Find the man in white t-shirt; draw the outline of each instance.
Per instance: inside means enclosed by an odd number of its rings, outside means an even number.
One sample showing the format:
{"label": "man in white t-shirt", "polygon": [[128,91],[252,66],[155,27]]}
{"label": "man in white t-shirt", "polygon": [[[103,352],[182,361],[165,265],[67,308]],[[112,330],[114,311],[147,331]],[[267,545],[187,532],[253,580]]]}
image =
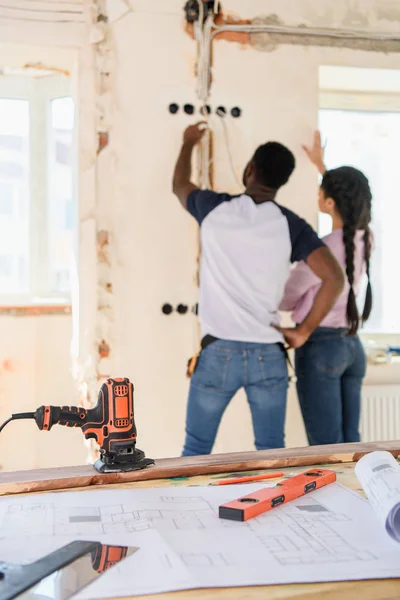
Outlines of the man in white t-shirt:
{"label": "man in white t-shirt", "polygon": [[[289,179],[295,167],[294,155],[284,146],[276,142],[269,142],[259,147],[245,168],[243,179],[245,191],[237,196],[200,189],[191,182],[191,161],[193,149],[204,133],[201,123],[187,128],[173,177],[173,190],[183,206],[197,221],[201,228],[202,257],[201,261],[199,315],[202,333],[202,350],[191,380],[186,421],[186,436],[183,455],[199,455],[211,452],[223,413],[232,398],[240,388],[244,388],[250,406],[257,450],[283,447],[288,375],[283,341],[294,348],[301,346],[332,308],[344,285],[344,276],[335,258],[305,221],[275,202],[276,193]],[[303,321],[294,328],[279,327],[279,305],[282,299],[291,263],[304,260],[323,282],[309,313]],[[233,432],[239,438],[241,432]]]}

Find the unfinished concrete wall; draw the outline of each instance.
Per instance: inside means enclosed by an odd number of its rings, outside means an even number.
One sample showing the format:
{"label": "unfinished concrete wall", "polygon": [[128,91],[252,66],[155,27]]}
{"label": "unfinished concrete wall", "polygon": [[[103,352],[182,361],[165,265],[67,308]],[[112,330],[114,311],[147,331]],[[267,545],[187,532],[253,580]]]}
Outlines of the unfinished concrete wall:
{"label": "unfinished concrete wall", "polygon": [[[197,299],[196,283],[197,227],[178,205],[170,190],[172,172],[184,127],[196,119],[181,112],[173,116],[167,111],[170,103],[198,105],[195,93],[196,44],[185,30],[182,0],[109,0],[100,4],[110,19],[89,30],[77,16],[75,23],[51,25],[25,23],[11,30],[8,19],[0,20],[1,39],[8,42],[19,42],[22,54],[13,64],[18,67],[23,58],[23,44],[49,45],[43,57],[60,67],[70,61],[65,54],[68,44],[80,49],[75,73],[80,125],[80,212],[79,301],[79,330],[75,351],[80,364],[81,398],[87,400],[85,383],[95,392],[102,375],[129,376],[135,384],[139,446],[152,456],[178,455],[182,446],[188,382],[185,377],[186,360],[195,348],[197,337],[196,320],[192,313],[163,315],[162,304],[194,306]],[[346,49],[291,46],[255,36],[243,45],[227,40],[215,41],[210,105],[242,108],[241,119],[227,119],[227,136],[237,176],[257,143],[274,137],[288,144],[296,154],[298,169],[289,186],[280,194],[280,200],[316,224],[316,175],[303,156],[301,146],[316,125],[318,101],[318,65],[323,64],[400,68],[400,55]],[[70,315],[31,317],[1,317],[5,334],[0,350],[1,415],[47,402],[68,403],[76,396],[69,357]],[[223,0],[225,15],[245,20],[274,16],[284,25],[357,28],[367,31],[399,31],[400,18],[397,0],[337,0],[332,6],[319,0]],[[47,434],[36,432],[32,423],[21,423],[5,430],[1,448],[7,448],[7,458],[0,462],[5,468],[26,468],[83,462],[85,454],[79,431],[61,430]],[[251,449],[253,441],[249,412],[242,396],[236,398],[226,413],[215,450],[219,451]],[[232,191],[239,189],[231,169],[222,123],[215,115],[211,120],[215,142],[214,177],[216,189]],[[291,389],[287,427],[287,445],[303,444],[305,439],[295,396]],[[108,91],[103,78],[110,64],[110,86]],[[30,450],[22,452],[18,442],[22,435]],[[393,372],[385,369],[385,380],[393,379]],[[96,44],[100,44],[105,43],[96,58]],[[56,357],[54,347],[63,349]],[[82,1],[73,5],[89,6]]]}

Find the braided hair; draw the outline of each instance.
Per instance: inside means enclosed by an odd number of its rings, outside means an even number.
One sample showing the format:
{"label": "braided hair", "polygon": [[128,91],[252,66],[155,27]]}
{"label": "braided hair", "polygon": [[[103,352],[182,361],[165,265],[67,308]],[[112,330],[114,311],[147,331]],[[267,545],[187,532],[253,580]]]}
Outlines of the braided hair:
{"label": "braided hair", "polygon": [[[334,199],[336,209],[343,220],[343,240],[345,248],[346,266],[346,273],[350,288],[346,311],[350,335],[355,335],[358,330],[360,323],[364,323],[369,318],[372,308],[372,290],[370,279],[371,236],[370,229],[372,196],[368,180],[362,172],[352,167],[345,166],[332,170],[326,171],[321,184],[321,188],[326,198]],[[364,307],[361,317],[358,312],[354,290],[354,269],[355,235],[357,230],[364,230],[364,257],[368,282]]]}

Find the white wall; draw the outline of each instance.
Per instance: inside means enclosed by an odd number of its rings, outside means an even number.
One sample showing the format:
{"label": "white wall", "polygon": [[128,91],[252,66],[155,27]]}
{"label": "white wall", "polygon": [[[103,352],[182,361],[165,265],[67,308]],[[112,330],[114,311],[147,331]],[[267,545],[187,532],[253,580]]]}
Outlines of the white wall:
{"label": "white wall", "polygon": [[195,227],[171,194],[172,171],[183,129],[192,120],[184,116],[171,117],[168,112],[169,102],[195,102],[193,71],[195,58],[195,43],[184,34],[179,2],[174,4],[176,14],[131,13],[114,26],[118,66],[116,77],[118,108],[116,128],[111,134],[111,144],[117,163],[115,175],[117,190],[115,199],[118,262],[115,280],[117,360],[121,375],[128,375],[136,386],[136,409],[139,445],[151,456],[179,455],[183,439],[187,382],[185,376],[186,363],[193,350],[194,316],[174,314],[167,317],[162,314],[161,307],[165,302],[195,304],[197,295],[193,280],[195,273]]}
{"label": "white wall", "polygon": [[[40,316],[0,316],[1,337],[0,342],[0,417],[1,423],[13,413],[33,411],[42,404],[72,404],[76,402],[76,393],[70,367],[71,315],[42,315]],[[5,471],[30,469],[84,463],[86,454],[82,441],[82,433],[76,430],[56,427],[49,432],[40,432],[33,420],[11,422],[0,435],[0,469]]]}

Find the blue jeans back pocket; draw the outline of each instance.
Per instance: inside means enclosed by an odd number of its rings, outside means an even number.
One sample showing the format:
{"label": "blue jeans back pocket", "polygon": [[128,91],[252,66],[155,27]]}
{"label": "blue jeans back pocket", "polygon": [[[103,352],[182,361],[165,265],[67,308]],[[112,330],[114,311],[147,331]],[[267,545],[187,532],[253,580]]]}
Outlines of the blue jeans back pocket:
{"label": "blue jeans back pocket", "polygon": [[216,351],[213,347],[208,347],[201,352],[197,366],[192,378],[193,384],[199,387],[210,389],[220,389],[225,386],[228,376],[229,368],[231,360],[231,355],[220,350]]}
{"label": "blue jeans back pocket", "polygon": [[261,349],[255,354],[258,362],[261,379],[271,389],[282,386],[288,379],[288,375],[285,355],[283,349],[276,345],[277,346],[272,346],[266,349]]}
{"label": "blue jeans back pocket", "polygon": [[320,341],[310,343],[310,359],[316,370],[319,373],[331,376],[340,376],[346,369],[349,362],[349,351],[345,339],[335,338],[337,339],[318,340]]}

